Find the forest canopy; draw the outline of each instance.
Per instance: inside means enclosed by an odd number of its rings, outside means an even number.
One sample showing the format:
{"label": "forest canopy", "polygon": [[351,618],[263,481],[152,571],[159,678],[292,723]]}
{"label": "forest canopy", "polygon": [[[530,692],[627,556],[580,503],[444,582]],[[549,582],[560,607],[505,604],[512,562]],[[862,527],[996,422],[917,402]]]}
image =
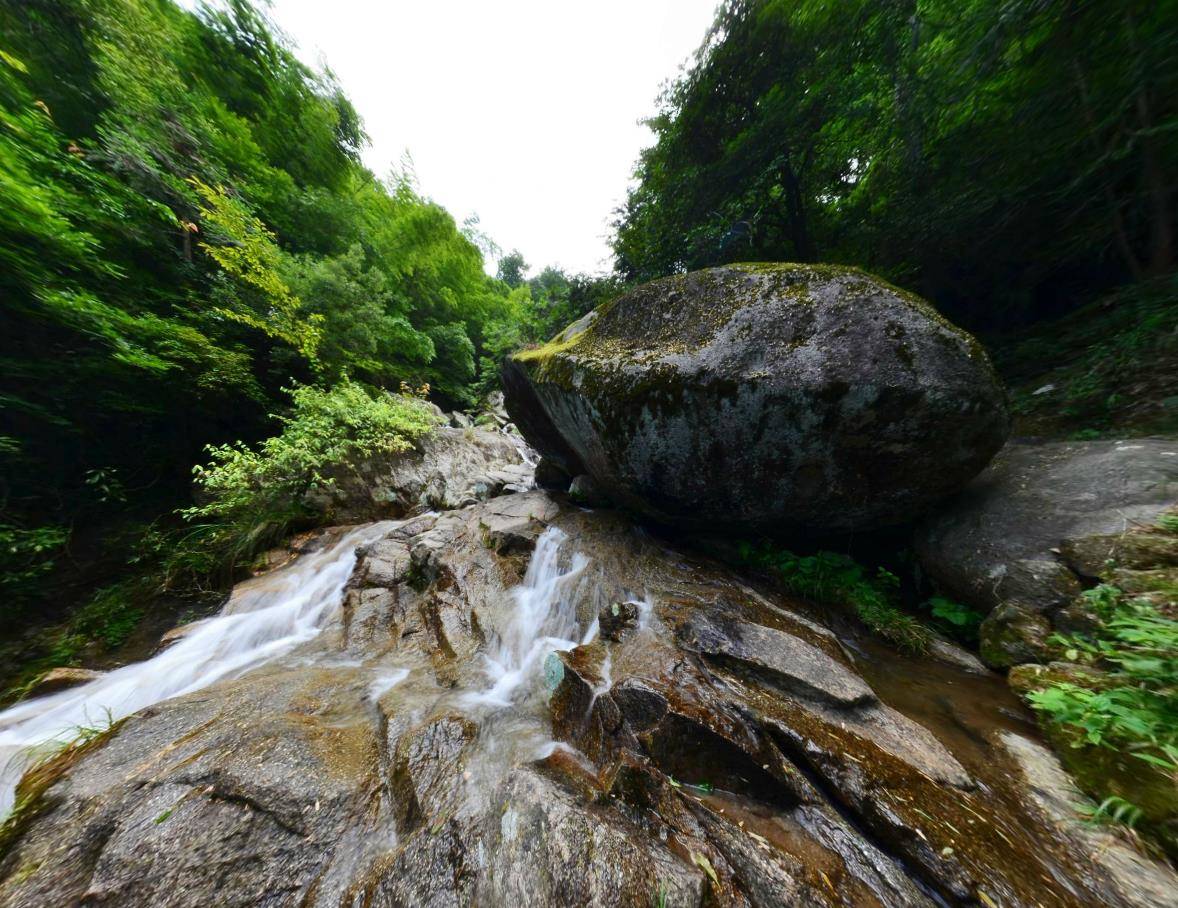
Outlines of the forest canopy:
{"label": "forest canopy", "polygon": [[620,272],[633,281],[738,260],[842,262],[864,267],[925,295],[965,326],[988,333],[1064,312],[1123,283],[1172,271],[1176,256],[1173,161],[1178,160],[1178,8],[1174,0],[957,0],[728,0],[691,67],[666,90],[650,125],[657,138],[638,163],[636,184],[618,215],[614,245]]}
{"label": "forest canopy", "polygon": [[[277,428],[267,416],[291,405],[284,388],[358,381],[375,388],[429,387],[433,400],[447,408],[472,406],[493,381],[498,357],[553,322],[528,318],[531,307],[548,308],[545,288],[504,282],[486,274],[482,238],[420,192],[409,162],[381,180],[359,162],[366,138],[360,119],[332,76],[304,66],[258,8],[243,0],[185,10],[168,0],[0,0],[0,296],[0,359],[5,377],[0,403],[0,522],[4,551],[8,615],[77,528],[127,516],[148,519],[187,504],[193,468],[209,445],[258,440]],[[553,271],[554,295],[567,294],[568,277]]]}

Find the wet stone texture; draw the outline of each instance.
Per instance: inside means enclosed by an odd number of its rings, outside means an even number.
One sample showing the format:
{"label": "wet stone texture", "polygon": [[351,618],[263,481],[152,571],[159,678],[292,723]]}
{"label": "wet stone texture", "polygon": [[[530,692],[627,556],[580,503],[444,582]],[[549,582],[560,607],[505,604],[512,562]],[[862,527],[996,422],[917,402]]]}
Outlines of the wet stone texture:
{"label": "wet stone texture", "polygon": [[675,550],[611,512],[590,512],[543,492],[530,492],[408,522],[363,548],[343,602],[318,637],[257,670],[140,712],[49,786],[33,817],[0,857],[0,906],[96,905],[433,906],[782,906],[1172,906],[1178,878],[1119,839],[1078,825],[1070,805],[1082,799],[1000,681],[962,666],[904,658],[861,639],[837,637],[795,603],[689,551]]}
{"label": "wet stone texture", "polygon": [[910,521],[975,476],[1004,443],[1009,427],[1004,392],[981,345],[921,300],[855,268],[780,263],[718,267],[650,282],[606,303],[548,344],[510,356],[502,370],[507,408],[527,439],[545,457],[545,482],[555,473],[572,477],[569,494],[592,507],[605,498],[665,524],[713,532],[725,526],[778,532],[784,529],[855,530]]}

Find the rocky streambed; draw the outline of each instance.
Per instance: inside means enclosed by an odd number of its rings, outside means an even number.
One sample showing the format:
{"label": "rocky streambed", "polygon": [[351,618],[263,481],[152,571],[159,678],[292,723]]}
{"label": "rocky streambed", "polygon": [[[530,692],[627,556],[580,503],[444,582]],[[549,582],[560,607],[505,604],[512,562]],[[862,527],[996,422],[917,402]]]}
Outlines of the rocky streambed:
{"label": "rocky streambed", "polygon": [[[703,556],[652,535],[616,512],[578,508],[564,497],[534,490],[365,530],[320,566],[356,563],[345,586],[321,587],[314,630],[253,669],[140,711],[24,785],[25,811],[3,843],[0,905],[848,905],[1173,905],[1178,879],[1113,836],[1075,820],[1078,795],[1001,679],[949,647],[933,659],[906,658]],[[274,592],[311,554],[255,582]]]}

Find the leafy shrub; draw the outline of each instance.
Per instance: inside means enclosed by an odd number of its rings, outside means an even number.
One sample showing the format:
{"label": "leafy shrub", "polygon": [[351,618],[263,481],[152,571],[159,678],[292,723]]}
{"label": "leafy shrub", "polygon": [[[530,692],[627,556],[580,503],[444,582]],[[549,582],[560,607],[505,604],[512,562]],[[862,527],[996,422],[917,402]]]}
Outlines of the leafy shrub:
{"label": "leafy shrub", "polygon": [[61,526],[49,525],[25,529],[9,524],[0,524],[0,595],[2,599],[0,620],[18,617],[29,598],[37,593],[38,581],[51,571],[54,565],[54,556],[65,544],[68,538],[68,531]]}
{"label": "leafy shrub", "polygon": [[925,604],[932,616],[950,635],[968,643],[977,643],[980,625],[984,616],[978,612],[961,603],[939,596],[933,596]]}
{"label": "leafy shrub", "polygon": [[196,486],[205,501],[181,512],[191,527],[175,541],[167,558],[167,587],[185,578],[197,579],[235,568],[265,546],[281,538],[294,523],[309,516],[302,499],[308,490],[332,486],[332,473],[356,466],[360,461],[375,454],[404,452],[438,422],[433,410],[423,399],[412,394],[371,393],[361,385],[346,379],[328,390],[307,385],[291,389],[293,406],[289,415],[279,417],[283,430],[254,448],[241,443],[208,447],[212,462],[194,468]]}
{"label": "leafy shrub", "polygon": [[799,556],[792,552],[766,545],[755,547],[746,543],[739,548],[743,563],[773,572],[792,593],[819,601],[830,602],[851,608],[863,623],[882,638],[909,652],[924,652],[932,642],[932,634],[920,621],[897,607],[899,580],[894,574],[880,567],[873,577],[851,557],[823,550],[812,556]]}
{"label": "leafy shrub", "polygon": [[1168,618],[1146,599],[1128,599],[1118,588],[1102,584],[1085,595],[1102,622],[1099,631],[1089,637],[1055,637],[1055,641],[1066,647],[1069,660],[1084,663],[1098,670],[1091,685],[1059,680],[1029,694],[1030,703],[1051,722],[1076,732],[1075,746],[1091,745],[1116,749],[1168,772],[1178,772],[1178,621]]}
{"label": "leafy shrub", "polygon": [[70,630],[86,639],[96,639],[108,647],[117,647],[128,639],[143,617],[143,605],[151,595],[150,587],[137,577],[116,584],[99,589],[90,600],[74,615],[69,624]]}
{"label": "leafy shrub", "polygon": [[1172,533],[1178,533],[1178,514],[1167,514],[1157,518],[1157,523],[1158,527],[1167,532]]}

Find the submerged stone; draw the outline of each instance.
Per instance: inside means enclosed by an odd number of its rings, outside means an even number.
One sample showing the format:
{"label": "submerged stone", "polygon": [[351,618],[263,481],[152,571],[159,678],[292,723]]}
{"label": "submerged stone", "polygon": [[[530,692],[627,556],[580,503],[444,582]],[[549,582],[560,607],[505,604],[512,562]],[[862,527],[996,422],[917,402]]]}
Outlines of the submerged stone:
{"label": "submerged stone", "polygon": [[530,443],[568,475],[588,474],[609,498],[660,522],[702,528],[850,530],[903,522],[964,485],[1000,449],[1009,429],[1004,393],[983,349],[970,335],[947,322],[923,301],[855,268],[793,265],[732,265],[651,282],[600,307],[592,318],[573,325],[547,346],[517,354],[506,363],[503,376],[508,410]]}

